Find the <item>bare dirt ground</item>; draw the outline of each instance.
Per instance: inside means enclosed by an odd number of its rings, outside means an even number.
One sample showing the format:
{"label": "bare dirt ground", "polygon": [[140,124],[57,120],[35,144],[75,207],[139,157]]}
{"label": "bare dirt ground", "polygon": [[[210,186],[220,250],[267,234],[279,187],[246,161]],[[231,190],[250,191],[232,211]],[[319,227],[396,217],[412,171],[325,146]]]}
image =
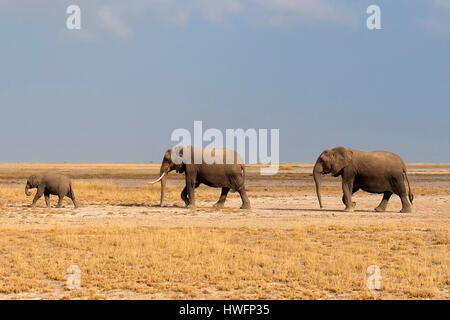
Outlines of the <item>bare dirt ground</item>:
{"label": "bare dirt ground", "polygon": [[[164,207],[158,207],[159,186],[148,187],[146,181],[157,176],[157,165],[117,165],[113,167],[65,165],[30,166],[4,165],[0,167],[0,183],[5,195],[23,192],[24,176],[33,171],[57,169],[72,176],[78,184],[78,197],[82,206],[75,210],[67,200],[63,209],[45,208],[42,198],[37,209],[29,208],[30,198],[21,195],[11,200],[1,194],[0,227],[4,239],[0,243],[0,299],[59,299],[66,298],[157,299],[189,298],[202,299],[232,298],[315,299],[353,299],[416,298],[449,299],[450,282],[448,237],[450,226],[450,165],[410,165],[410,179],[415,197],[413,213],[399,213],[401,206],[398,196],[391,197],[387,212],[379,213],[373,211],[383,196],[359,192],[353,197],[357,204],[355,212],[342,212],[340,179],[325,178],[323,192],[324,209],[319,208],[310,175],[311,167],[305,164],[291,164],[284,166],[278,175],[270,178],[258,176],[258,168],[250,168],[247,182],[252,210],[240,210],[240,197],[236,194],[230,194],[224,209],[211,208],[221,191],[203,186],[195,190],[200,197],[195,210],[186,209],[179,197],[183,181],[173,174],[168,182],[172,187]],[[65,270],[71,264],[79,264],[82,271],[82,289],[67,290]],[[382,290],[368,290],[366,268],[370,265],[379,265],[384,276]],[[109,191],[82,184],[87,180],[94,180],[99,186],[107,182],[109,188],[121,196],[110,197]],[[149,250],[160,255],[149,257]],[[93,191],[96,195],[86,199]]]}

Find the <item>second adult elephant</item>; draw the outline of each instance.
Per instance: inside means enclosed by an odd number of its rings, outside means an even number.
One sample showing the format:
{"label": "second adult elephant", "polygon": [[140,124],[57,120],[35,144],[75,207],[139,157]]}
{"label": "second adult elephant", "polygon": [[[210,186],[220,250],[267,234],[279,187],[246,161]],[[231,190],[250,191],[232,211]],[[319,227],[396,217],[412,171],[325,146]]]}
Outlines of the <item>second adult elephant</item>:
{"label": "second adult elephant", "polygon": [[[335,177],[342,176],[342,183],[343,195],[342,200],[345,205],[345,211],[353,211],[355,204],[352,200],[352,194],[356,192],[360,189],[372,193],[383,193],[383,198],[381,202],[375,209],[375,211],[382,212],[386,210],[387,204],[392,194],[396,194],[400,197],[402,204],[401,212],[411,212],[411,206],[414,197],[411,192],[405,163],[397,154],[385,151],[366,151],[348,148],[340,146],[332,149],[328,149],[322,152],[315,164],[313,171],[313,176],[315,181],[318,200],[321,208],[322,206],[320,188],[320,175],[330,173]],[[406,190],[405,179],[408,185],[408,194]]]}
{"label": "second adult elephant", "polygon": [[186,185],[181,193],[181,197],[187,207],[191,208],[195,207],[195,194],[194,189],[201,184],[217,188],[223,188],[220,197],[215,206],[217,209],[223,207],[227,196],[230,190],[239,192],[242,200],[242,204],[241,209],[250,209],[250,202],[246,194],[245,185],[245,165],[240,157],[235,151],[224,148],[209,148],[189,146],[178,146],[165,152],[160,169],[160,176],[154,183],[161,181],[161,194],[160,205],[163,205],[166,181],[168,173],[174,170],[178,173],[184,173]]}

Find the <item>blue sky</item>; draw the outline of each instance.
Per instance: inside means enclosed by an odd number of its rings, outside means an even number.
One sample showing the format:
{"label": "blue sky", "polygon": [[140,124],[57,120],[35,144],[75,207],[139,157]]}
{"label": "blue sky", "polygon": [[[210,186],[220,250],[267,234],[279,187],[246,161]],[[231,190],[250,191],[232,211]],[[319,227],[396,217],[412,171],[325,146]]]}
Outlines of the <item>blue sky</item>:
{"label": "blue sky", "polygon": [[[314,161],[323,149],[339,145],[365,149],[384,149],[399,153],[408,162],[450,162],[450,0],[346,1],[318,0],[222,0],[49,1],[24,1],[0,0],[0,161],[82,161],[159,162],[165,150],[173,144],[169,139],[173,130],[179,128],[193,129],[193,120],[202,120],[204,128],[280,128],[280,161]],[[371,3],[381,6],[382,30],[369,31],[366,27],[366,9]],[[66,7],[74,3],[81,7],[81,30],[69,31],[66,27]]]}

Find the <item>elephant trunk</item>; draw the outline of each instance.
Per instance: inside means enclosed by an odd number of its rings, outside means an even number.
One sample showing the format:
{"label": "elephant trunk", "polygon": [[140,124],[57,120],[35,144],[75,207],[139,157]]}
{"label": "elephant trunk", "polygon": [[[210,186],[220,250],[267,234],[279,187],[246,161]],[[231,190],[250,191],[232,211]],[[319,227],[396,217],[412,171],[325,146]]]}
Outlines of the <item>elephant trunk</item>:
{"label": "elephant trunk", "polygon": [[160,171],[160,176],[162,176],[162,179],[160,180],[161,184],[161,191],[160,202],[160,206],[163,206],[165,190],[168,170],[168,165],[162,163]]}
{"label": "elephant trunk", "polygon": [[161,193],[160,202],[160,206],[163,206],[164,197],[166,182],[166,178],[167,180],[166,175],[161,181]]}
{"label": "elephant trunk", "polygon": [[30,196],[31,194],[31,192],[29,190],[29,185],[27,184],[25,188],[25,192],[26,196]]}
{"label": "elephant trunk", "polygon": [[320,177],[322,170],[322,166],[321,164],[316,162],[316,163],[313,170],[313,175],[315,183],[316,191],[317,196],[320,207],[321,208],[323,208],[321,199],[320,186]]}

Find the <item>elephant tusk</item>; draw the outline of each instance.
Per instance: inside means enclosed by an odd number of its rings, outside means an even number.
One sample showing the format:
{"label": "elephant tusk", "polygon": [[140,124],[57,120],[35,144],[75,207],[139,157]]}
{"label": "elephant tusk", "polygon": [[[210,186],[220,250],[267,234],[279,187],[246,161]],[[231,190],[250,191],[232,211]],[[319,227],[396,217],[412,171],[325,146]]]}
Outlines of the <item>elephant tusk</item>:
{"label": "elephant tusk", "polygon": [[149,182],[149,184],[153,184],[158,182],[164,177],[167,172],[164,172],[158,179],[152,182]]}

